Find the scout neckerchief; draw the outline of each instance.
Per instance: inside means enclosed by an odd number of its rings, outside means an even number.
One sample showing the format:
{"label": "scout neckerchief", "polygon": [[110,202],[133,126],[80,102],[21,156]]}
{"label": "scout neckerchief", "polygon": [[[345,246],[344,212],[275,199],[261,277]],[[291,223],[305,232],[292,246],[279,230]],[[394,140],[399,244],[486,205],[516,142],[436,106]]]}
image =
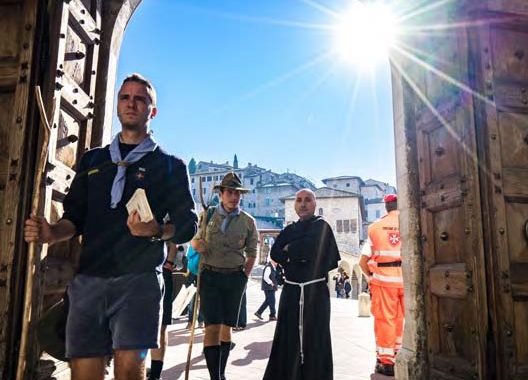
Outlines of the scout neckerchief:
{"label": "scout neckerchief", "polygon": [[233,219],[240,214],[240,208],[237,206],[233,211],[228,213],[224,208],[222,204],[217,209],[218,213],[223,216],[225,217],[220,227],[221,231],[225,234],[226,231],[228,226],[232,220]]}
{"label": "scout neckerchief", "polygon": [[153,151],[157,148],[157,145],[149,133],[133,150],[128,153],[124,159],[121,157],[121,153],[119,147],[120,137],[120,133],[115,136],[109,148],[112,162],[117,165],[117,172],[114,179],[111,191],[111,208],[116,208],[122,197],[125,185],[126,173],[126,169],[129,165],[138,161],[147,154]]}

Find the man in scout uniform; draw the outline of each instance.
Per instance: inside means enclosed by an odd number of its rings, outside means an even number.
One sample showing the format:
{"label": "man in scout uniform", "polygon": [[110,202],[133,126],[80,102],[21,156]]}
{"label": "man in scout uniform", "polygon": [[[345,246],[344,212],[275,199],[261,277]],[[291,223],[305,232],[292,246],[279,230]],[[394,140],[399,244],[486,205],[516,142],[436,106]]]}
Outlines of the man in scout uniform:
{"label": "man in scout uniform", "polygon": [[256,257],[258,236],[255,220],[248,214],[240,209],[241,194],[248,193],[248,189],[243,188],[240,178],[234,173],[228,173],[214,189],[219,191],[221,201],[219,206],[215,208],[213,212],[204,211],[201,216],[202,220],[206,217],[205,223],[201,223],[199,231],[191,242],[193,248],[201,254],[201,283],[199,291],[205,324],[204,353],[211,380],[224,380],[227,361],[231,345],[231,328],[236,326],[241,300]]}

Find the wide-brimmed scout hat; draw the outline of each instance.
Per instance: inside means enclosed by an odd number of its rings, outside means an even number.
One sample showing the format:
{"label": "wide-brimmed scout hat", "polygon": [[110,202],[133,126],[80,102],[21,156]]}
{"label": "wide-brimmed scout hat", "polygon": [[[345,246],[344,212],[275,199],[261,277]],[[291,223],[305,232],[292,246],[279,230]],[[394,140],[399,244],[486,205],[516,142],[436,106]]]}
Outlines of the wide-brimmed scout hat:
{"label": "wide-brimmed scout hat", "polygon": [[216,190],[221,190],[227,188],[240,191],[240,192],[245,193],[249,192],[250,190],[242,187],[242,183],[240,179],[234,172],[231,172],[226,174],[219,185],[215,185],[213,189]]}

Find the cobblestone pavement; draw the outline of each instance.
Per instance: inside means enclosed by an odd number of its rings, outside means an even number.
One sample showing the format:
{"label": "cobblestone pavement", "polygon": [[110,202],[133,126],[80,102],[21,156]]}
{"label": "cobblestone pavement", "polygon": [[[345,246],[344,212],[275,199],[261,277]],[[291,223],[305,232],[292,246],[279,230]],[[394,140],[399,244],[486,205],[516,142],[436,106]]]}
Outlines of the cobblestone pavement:
{"label": "cobblestone pavement", "polygon": [[[372,374],[375,358],[374,350],[375,346],[373,334],[373,318],[357,318],[357,301],[332,298],[332,312],[331,325],[334,361],[334,380],[384,380],[393,379],[384,376]],[[261,380],[267,363],[276,322],[267,322],[267,310],[265,314],[265,321],[256,320],[253,315],[264,298],[260,286],[260,281],[252,280],[248,285],[248,323],[245,330],[233,332],[233,340],[237,345],[231,352],[226,372],[227,380]],[[176,380],[184,379],[185,364],[190,332],[185,329],[186,319],[181,319],[169,327],[169,345],[166,355],[162,380]],[[204,358],[202,354],[203,330],[197,328],[191,360],[192,364],[190,375],[190,380],[209,380]],[[277,307],[279,297],[277,293]]]}

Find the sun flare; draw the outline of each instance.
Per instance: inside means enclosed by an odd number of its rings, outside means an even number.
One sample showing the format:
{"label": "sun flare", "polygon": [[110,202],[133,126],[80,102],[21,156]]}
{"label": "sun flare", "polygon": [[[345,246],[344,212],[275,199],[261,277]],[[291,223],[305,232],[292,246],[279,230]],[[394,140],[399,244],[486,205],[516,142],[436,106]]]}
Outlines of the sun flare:
{"label": "sun flare", "polygon": [[395,42],[398,31],[397,28],[396,18],[388,6],[378,3],[372,3],[364,4],[356,0],[349,9],[341,15],[335,28],[335,51],[340,58],[347,62],[360,67],[370,68],[388,57],[389,49]]}

